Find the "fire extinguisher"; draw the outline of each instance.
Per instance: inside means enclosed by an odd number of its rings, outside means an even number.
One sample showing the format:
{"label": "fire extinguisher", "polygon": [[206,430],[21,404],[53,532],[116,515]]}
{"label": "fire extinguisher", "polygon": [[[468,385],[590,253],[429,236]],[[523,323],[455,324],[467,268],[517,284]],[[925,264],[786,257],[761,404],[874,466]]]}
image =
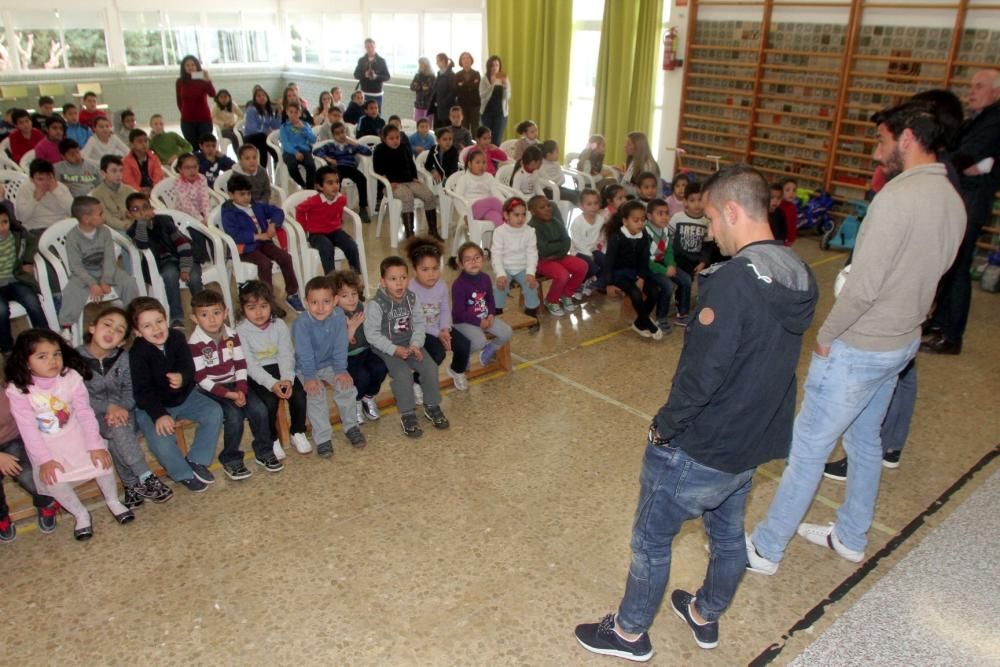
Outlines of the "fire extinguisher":
{"label": "fire extinguisher", "polygon": [[676,45],[678,35],[677,28],[671,27],[664,33],[663,43],[664,47],[662,69],[665,71],[672,71],[677,67],[678,63]]}

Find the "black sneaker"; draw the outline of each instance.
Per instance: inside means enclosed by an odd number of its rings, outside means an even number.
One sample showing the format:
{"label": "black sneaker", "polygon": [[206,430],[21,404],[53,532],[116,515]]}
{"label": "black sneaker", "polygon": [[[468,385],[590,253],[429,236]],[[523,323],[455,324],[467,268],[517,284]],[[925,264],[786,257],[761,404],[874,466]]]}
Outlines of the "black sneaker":
{"label": "black sneaker", "polygon": [[56,530],[57,521],[56,519],[60,506],[55,500],[49,506],[37,509],[37,522],[39,529],[42,533],[49,534]]}
{"label": "black sneaker", "polygon": [[144,500],[143,494],[145,490],[143,484],[140,482],[134,486],[125,488],[124,497],[122,501],[126,508],[133,509],[143,504]]}
{"label": "black sneaker", "polygon": [[226,475],[231,479],[235,481],[243,480],[251,477],[253,473],[247,468],[242,460],[239,460],[223,465],[223,469]]}
{"label": "black sneaker", "polygon": [[432,423],[435,428],[442,430],[449,428],[450,424],[448,420],[439,406],[428,406],[424,405],[424,415]]}
{"label": "black sneaker", "polygon": [[653,653],[647,632],[643,633],[635,642],[629,642],[620,637],[614,630],[615,622],[615,616],[612,612],[598,623],[579,624],[575,629],[575,635],[578,642],[587,650],[597,654],[613,656],[639,662],[646,662],[652,657]]}
{"label": "black sneaker", "polygon": [[11,520],[9,514],[0,519],[0,542],[4,543],[13,542],[16,538],[16,527],[13,521]]}
{"label": "black sneaker", "polygon": [[195,462],[189,459],[186,459],[195,477],[205,484],[211,484],[215,482],[214,474],[210,472],[207,466]]}
{"label": "black sneaker", "polygon": [[352,447],[359,449],[365,447],[366,443],[366,439],[359,426],[355,426],[345,432],[345,435]]}
{"label": "black sneaker", "polygon": [[185,486],[189,490],[193,492],[200,493],[205,491],[208,489],[208,485],[196,477],[192,477],[187,479],[178,481],[179,483]]}
{"label": "black sneaker", "polygon": [[316,444],[316,449],[317,455],[326,458],[332,457],[334,453],[332,442],[328,441]]}
{"label": "black sneaker", "polygon": [[418,438],[422,436],[423,432],[418,423],[417,416],[413,413],[400,415],[400,421],[404,435],[411,438]]}
{"label": "black sneaker", "polygon": [[848,461],[846,457],[840,460],[828,463],[825,465],[823,474],[826,478],[837,481],[845,481],[847,478]]}
{"label": "black sneaker", "polygon": [[284,469],[284,465],[272,454],[270,454],[263,459],[255,456],[255,460],[257,464],[263,467],[269,472],[278,472]]}
{"label": "black sneaker", "polygon": [[700,648],[711,649],[718,646],[718,622],[708,622],[703,625],[696,623],[691,616],[690,608],[696,598],[684,590],[678,589],[671,594],[671,602],[674,612],[687,623],[691,630],[695,641]]}
{"label": "black sneaker", "polygon": [[162,503],[168,501],[173,495],[172,489],[156,476],[152,475],[143,482],[146,494],[145,497],[156,503]]}
{"label": "black sneaker", "polygon": [[895,469],[899,467],[900,463],[901,450],[896,450],[883,453],[882,462],[883,467],[889,469]]}

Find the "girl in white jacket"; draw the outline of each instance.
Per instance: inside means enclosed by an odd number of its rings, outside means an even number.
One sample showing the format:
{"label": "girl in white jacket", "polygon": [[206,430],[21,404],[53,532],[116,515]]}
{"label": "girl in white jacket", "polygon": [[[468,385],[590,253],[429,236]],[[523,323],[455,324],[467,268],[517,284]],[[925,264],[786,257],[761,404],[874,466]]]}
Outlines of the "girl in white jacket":
{"label": "girl in white jacket", "polygon": [[498,227],[504,223],[502,213],[504,196],[493,176],[486,171],[486,157],[480,149],[472,148],[466,156],[466,168],[457,179],[454,189],[456,195],[470,201],[471,211],[476,220],[490,220]]}
{"label": "girl in white jacket", "polygon": [[[492,241],[491,259],[496,279],[494,291],[494,298],[498,315],[502,311],[512,282],[517,282],[525,299],[525,313],[536,318],[540,303],[535,274],[538,261],[538,251],[534,229],[526,224],[527,216],[526,202],[518,197],[512,197],[503,204],[502,212],[505,223],[495,230]],[[528,329],[534,333],[538,329],[537,324]]]}

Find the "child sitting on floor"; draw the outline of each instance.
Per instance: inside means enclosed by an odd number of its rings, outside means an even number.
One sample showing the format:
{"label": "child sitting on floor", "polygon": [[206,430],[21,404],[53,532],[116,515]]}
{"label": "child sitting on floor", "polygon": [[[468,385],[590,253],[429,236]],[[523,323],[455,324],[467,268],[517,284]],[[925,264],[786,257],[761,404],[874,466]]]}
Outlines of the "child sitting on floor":
{"label": "child sitting on floor", "polygon": [[358,247],[354,240],[343,227],[344,210],[347,204],[346,196],[340,192],[340,175],[337,167],[328,165],[317,170],[316,179],[317,194],[303,201],[295,208],[295,219],[307,233],[309,245],[319,252],[324,273],[329,274],[335,269],[335,251],[339,248],[343,253],[351,269],[360,274],[360,257]]}
{"label": "child sitting on floor", "polygon": [[74,490],[74,485],[90,480],[96,482],[110,511],[118,523],[125,524],[134,520],[134,514],[118,500],[111,458],[101,436],[84,382],[89,370],[80,355],[55,333],[46,330],[32,329],[20,334],[6,363],[5,376],[9,383],[6,388],[11,410],[33,468],[34,480],[38,493],[53,497],[75,520],[74,538],[83,541],[93,536],[91,515]]}
{"label": "child sitting on floor", "polygon": [[[128,305],[129,319],[137,336],[129,353],[133,390],[137,408],[136,419],[151,452],[172,479],[194,492],[203,492],[216,480],[207,467],[212,461],[223,420],[222,409],[203,393],[195,390],[195,368],[190,349],[182,331],[169,327],[165,310],[159,301],[150,297],[140,297]],[[179,449],[175,434],[178,419],[188,419],[197,423],[197,431],[186,455]]]}
{"label": "child sitting on floor", "polygon": [[231,199],[223,205],[221,214],[223,229],[235,240],[241,260],[254,264],[257,268],[258,279],[272,286],[271,261],[277,263],[284,279],[287,303],[298,312],[303,312],[305,308],[298,294],[298,284],[291,255],[274,242],[278,229],[283,225],[284,215],[282,209],[263,202],[252,202],[251,185],[243,175],[235,174],[228,181],[227,186]]}
{"label": "child sitting on floor", "polygon": [[269,434],[275,457],[280,460],[286,456],[278,438],[277,417],[280,408],[279,399],[288,400],[291,440],[297,451],[305,455],[313,449],[305,433],[306,411],[306,393],[301,383],[295,376],[295,357],[289,328],[282,319],[285,314],[275,303],[272,288],[262,281],[254,280],[243,285],[239,291],[241,317],[236,329],[243,347],[247,366],[249,388],[267,409]]}
{"label": "child sitting on floor", "polygon": [[[481,247],[471,242],[466,242],[459,247],[458,256],[462,271],[452,284],[453,319],[455,329],[466,337],[470,343],[470,352],[480,351],[479,361],[482,366],[487,366],[493,359],[496,353],[512,336],[512,331],[509,325],[496,316],[492,282],[488,274],[483,273],[482,269],[485,258]],[[487,332],[492,336],[492,340],[487,341]]]}
{"label": "child sitting on floor", "polygon": [[197,325],[188,342],[194,363],[194,380],[204,394],[221,408],[223,416],[223,447],[218,458],[227,476],[234,481],[249,478],[253,473],[246,468],[240,446],[244,432],[244,420],[250,421],[252,445],[257,463],[270,472],[278,472],[284,468],[274,455],[272,441],[268,439],[269,423],[267,408],[256,394],[249,392],[247,380],[247,366],[239,336],[226,324],[227,312],[222,295],[214,290],[206,289],[191,298],[192,319]]}
{"label": "child sitting on floor", "polygon": [[380,420],[380,413],[377,403],[377,396],[388,372],[384,362],[372,349],[365,336],[363,325],[365,317],[364,308],[361,302],[363,286],[360,277],[352,271],[346,270],[334,273],[331,277],[337,290],[338,305],[347,318],[348,350],[348,371],[357,390],[357,419],[359,424],[366,418],[371,421]]}
{"label": "child sitting on floor", "polygon": [[[502,314],[512,283],[516,282],[520,287],[525,303],[525,314],[537,318],[539,303],[536,275],[538,260],[538,249],[534,228],[526,224],[527,212],[525,201],[518,197],[512,197],[503,204],[503,215],[505,223],[495,230],[492,241],[491,259],[496,279],[493,294],[496,314]],[[539,327],[536,319],[535,323],[528,328],[532,333],[537,332]]]}
{"label": "child sitting on floor", "polygon": [[675,176],[672,186],[672,191],[670,195],[666,200],[668,207],[670,217],[683,211],[685,204],[685,195],[689,180],[685,174]]}
{"label": "child sitting on floor", "polygon": [[307,414],[318,456],[331,457],[333,452],[330,411],[325,388],[328,384],[334,391],[334,400],[341,418],[344,434],[353,448],[365,447],[366,439],[361,430],[356,407],[357,391],[348,370],[348,326],[344,312],[338,309],[337,286],[329,277],[322,276],[311,279],[305,286],[306,312],[296,318],[292,326],[292,337],[294,342],[296,374],[307,393]]}
{"label": "child sitting on floor", "polygon": [[124,345],[131,329],[126,311],[116,306],[109,306],[101,310],[89,327],[85,343],[77,349],[92,373],[86,381],[91,406],[97,418],[100,436],[106,440],[115,468],[124,488],[124,505],[130,509],[140,506],[146,498],[156,503],[167,502],[174,492],[150,471],[138,439],[129,355]]}
{"label": "child sitting on floor", "polygon": [[366,304],[364,326],[366,338],[386,364],[391,378],[391,387],[399,411],[403,433],[408,437],[417,438],[422,435],[415,412],[416,401],[413,389],[413,371],[419,372],[424,404],[424,415],[438,429],[448,429],[449,423],[440,407],[441,397],[436,364],[423,347],[425,340],[425,321],[423,309],[418,305],[416,295],[407,288],[407,272],[405,260],[397,256],[389,256],[382,261],[380,267],[380,287],[374,298]]}
{"label": "child sitting on floor", "polygon": [[[409,283],[409,288],[416,296],[425,317],[425,335],[424,348],[439,367],[448,352],[452,352],[452,360],[447,370],[457,390],[465,391],[469,388],[465,372],[469,364],[470,350],[469,339],[452,327],[452,308],[450,303],[448,285],[441,278],[441,263],[444,244],[433,237],[417,236],[408,240],[404,250],[414,270],[414,277]],[[422,403],[422,392],[418,375],[415,380],[414,391],[418,403]]]}

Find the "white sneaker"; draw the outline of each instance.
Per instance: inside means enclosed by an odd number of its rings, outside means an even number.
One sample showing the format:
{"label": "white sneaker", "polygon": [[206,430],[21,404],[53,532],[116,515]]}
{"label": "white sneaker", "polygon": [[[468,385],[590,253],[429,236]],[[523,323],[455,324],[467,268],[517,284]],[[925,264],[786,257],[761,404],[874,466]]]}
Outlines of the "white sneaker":
{"label": "white sneaker", "polygon": [[415,400],[415,405],[423,405],[424,398],[422,389],[418,383],[414,383],[413,388]]}
{"label": "white sneaker", "polygon": [[811,543],[831,549],[848,561],[855,563],[860,563],[865,559],[864,551],[856,551],[848,548],[838,539],[835,529],[835,524],[831,522],[826,526],[815,524],[803,523],[798,526],[797,533]]}
{"label": "white sneaker", "polygon": [[450,367],[446,369],[448,374],[453,380],[455,389],[461,391],[467,391],[469,387],[468,381],[465,373],[456,373]]}
{"label": "white sneaker", "polygon": [[560,302],[561,306],[564,312],[570,313],[576,311],[578,307],[571,297],[561,297]]}
{"label": "white sneaker", "polygon": [[758,553],[753,543],[749,534],[745,534],[745,541],[748,565],[746,569],[752,572],[769,576],[775,574],[778,568],[779,563],[771,561],[765,558]]}
{"label": "white sneaker", "polygon": [[305,433],[296,433],[291,436],[292,443],[296,449],[301,454],[309,454],[312,450],[312,446]]}
{"label": "white sneaker", "polygon": [[287,456],[279,440],[275,440],[273,443],[273,453],[275,457],[279,460],[283,460]]}
{"label": "white sneaker", "polygon": [[375,421],[379,419],[381,415],[375,397],[362,397],[361,401],[362,403],[362,408],[365,415],[370,421]]}
{"label": "white sneaker", "polygon": [[71,327],[61,327],[60,333],[63,338],[69,345],[73,346],[73,335]]}
{"label": "white sneaker", "polygon": [[356,402],[356,414],[357,422],[359,425],[364,423],[364,413],[362,401],[358,400]]}

